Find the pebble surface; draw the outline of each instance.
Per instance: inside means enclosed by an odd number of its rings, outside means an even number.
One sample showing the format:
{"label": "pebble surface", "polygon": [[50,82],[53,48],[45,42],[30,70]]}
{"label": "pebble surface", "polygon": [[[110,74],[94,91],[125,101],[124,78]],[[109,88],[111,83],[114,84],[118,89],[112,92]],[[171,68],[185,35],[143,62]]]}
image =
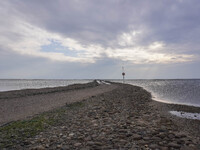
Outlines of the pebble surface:
{"label": "pebble surface", "polygon": [[118,87],[112,91],[97,95],[84,100],[82,102],[84,106],[72,109],[65,105],[66,112],[60,118],[56,125],[42,132],[36,136],[26,139],[24,142],[14,146],[13,149],[23,149],[40,150],[49,149],[72,150],[70,149],[84,150],[93,149],[98,150],[117,149],[124,150],[128,149],[135,150],[139,149],[154,150],[195,150],[200,149],[200,144],[199,139],[189,136],[185,133],[182,133],[174,122],[168,118],[160,114],[158,109],[150,105],[151,101],[151,94],[139,87],[134,87],[136,86],[118,84]]}

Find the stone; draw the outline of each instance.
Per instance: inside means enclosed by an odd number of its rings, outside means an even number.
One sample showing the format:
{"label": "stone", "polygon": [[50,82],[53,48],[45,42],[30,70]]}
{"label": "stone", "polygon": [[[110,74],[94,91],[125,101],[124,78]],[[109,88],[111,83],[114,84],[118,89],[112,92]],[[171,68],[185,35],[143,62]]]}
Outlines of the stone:
{"label": "stone", "polygon": [[49,144],[47,144],[46,143],[45,148],[49,148]]}
{"label": "stone", "polygon": [[161,150],[169,150],[168,147],[161,147]]}
{"label": "stone", "polygon": [[170,134],[167,136],[171,139],[172,139],[176,136],[174,134]]}
{"label": "stone", "polygon": [[75,143],[74,146],[77,147],[81,146],[83,144],[79,143]]}
{"label": "stone", "polygon": [[189,147],[193,147],[194,149],[195,145],[193,144],[189,144]]}
{"label": "stone", "polygon": [[37,146],[31,149],[34,150],[45,150],[45,149],[42,145],[38,145],[40,146]]}
{"label": "stone", "polygon": [[61,148],[63,146],[61,145],[57,145],[57,148]]}
{"label": "stone", "polygon": [[161,133],[156,136],[159,137],[163,139],[167,136],[163,133]]}
{"label": "stone", "polygon": [[94,145],[94,142],[93,141],[89,141],[88,140],[87,145]]}
{"label": "stone", "polygon": [[159,147],[157,144],[151,144],[149,147],[153,149],[155,149]]}
{"label": "stone", "polygon": [[119,142],[122,143],[126,143],[127,141],[128,140],[120,139]]}
{"label": "stone", "polygon": [[182,138],[186,137],[186,135],[179,133],[175,134],[175,137],[178,138]]}
{"label": "stone", "polygon": [[86,141],[90,141],[91,139],[91,137],[89,136],[85,138]]}
{"label": "stone", "polygon": [[94,144],[98,146],[101,146],[103,144],[100,142],[95,142]]}
{"label": "stone", "polygon": [[142,140],[138,142],[140,145],[144,145],[149,144],[149,141],[146,141]]}
{"label": "stone", "polygon": [[93,126],[96,127],[99,125],[95,123],[94,122]]}
{"label": "stone", "polygon": [[69,136],[69,137],[73,137],[74,135],[74,133],[70,133]]}
{"label": "stone", "polygon": [[179,149],[181,150],[197,150],[197,148],[193,148],[188,146],[184,146]]}
{"label": "stone", "polygon": [[138,140],[142,139],[142,136],[137,134],[133,134],[132,138],[133,136],[133,140]]}
{"label": "stone", "polygon": [[167,145],[170,147],[177,148],[177,149],[181,147],[181,146],[173,142],[172,142]]}
{"label": "stone", "polygon": [[162,139],[158,137],[152,137],[151,139],[154,141],[160,141]]}
{"label": "stone", "polygon": [[33,145],[34,143],[35,145],[35,141],[34,141],[29,142]]}
{"label": "stone", "polygon": [[148,137],[143,137],[143,139],[147,141],[151,139]]}
{"label": "stone", "polygon": [[183,145],[185,142],[184,140],[177,140],[177,144]]}

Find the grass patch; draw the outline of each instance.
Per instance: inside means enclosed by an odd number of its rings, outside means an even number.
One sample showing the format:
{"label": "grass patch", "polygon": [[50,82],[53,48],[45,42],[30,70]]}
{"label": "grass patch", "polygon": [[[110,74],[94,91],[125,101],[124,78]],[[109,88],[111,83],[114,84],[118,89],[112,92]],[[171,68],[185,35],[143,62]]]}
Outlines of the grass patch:
{"label": "grass patch", "polygon": [[82,102],[77,102],[70,104],[66,104],[66,106],[49,112],[45,112],[36,116],[31,119],[12,122],[4,126],[0,127],[0,149],[5,148],[9,148],[15,145],[20,143],[20,144],[25,142],[26,139],[34,136],[43,131],[49,127],[53,126],[59,123],[59,120],[62,120],[64,116],[63,114],[68,110],[77,109],[84,106],[85,104]]}
{"label": "grass patch", "polygon": [[18,121],[12,122],[7,125],[0,127],[0,149],[3,148],[10,147],[14,145],[25,141],[26,138],[32,137],[43,131],[50,126],[54,125],[65,112],[66,110],[66,108],[60,108],[51,112],[46,112],[39,115],[29,120]]}
{"label": "grass patch", "polygon": [[74,109],[82,107],[85,105],[83,102],[74,102],[76,103],[66,104],[66,108],[67,107],[70,109]]}

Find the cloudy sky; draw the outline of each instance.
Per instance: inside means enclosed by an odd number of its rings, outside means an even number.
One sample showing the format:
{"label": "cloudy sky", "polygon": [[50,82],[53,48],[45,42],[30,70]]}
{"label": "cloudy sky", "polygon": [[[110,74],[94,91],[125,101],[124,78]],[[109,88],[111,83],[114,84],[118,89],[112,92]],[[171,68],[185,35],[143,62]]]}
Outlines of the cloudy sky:
{"label": "cloudy sky", "polygon": [[0,78],[35,79],[66,79],[105,78],[109,79],[114,78],[121,78],[122,66],[125,66],[126,78],[135,79],[182,78],[200,78],[200,4],[199,0],[104,0],[2,0],[0,3]]}

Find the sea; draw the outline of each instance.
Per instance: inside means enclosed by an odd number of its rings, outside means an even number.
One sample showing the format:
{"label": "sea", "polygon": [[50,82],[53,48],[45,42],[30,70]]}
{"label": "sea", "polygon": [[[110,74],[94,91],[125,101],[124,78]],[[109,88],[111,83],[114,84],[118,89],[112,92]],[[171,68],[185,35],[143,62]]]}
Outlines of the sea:
{"label": "sea", "polygon": [[[200,107],[200,79],[148,79],[144,79],[140,80],[125,80],[125,83],[142,87],[146,90],[150,92],[154,100],[163,102],[167,103],[180,104],[193,106]],[[113,80],[116,82],[121,82],[122,84],[122,80]]]}
{"label": "sea", "polygon": [[[200,107],[200,79],[142,79],[138,80],[134,79],[128,79],[130,80],[125,80],[125,83],[142,87],[151,93],[154,100],[161,101],[167,103],[190,105]],[[31,79],[33,80],[25,79],[0,79],[0,92],[7,91],[26,89],[36,89],[48,87],[52,87],[65,86],[73,84],[82,83],[87,83],[93,81],[91,80],[60,80],[52,79],[54,80],[40,79]],[[123,83],[122,82],[122,80],[110,80],[110,81]]]}
{"label": "sea", "polygon": [[79,84],[87,83],[93,81],[93,80],[75,80],[71,80],[53,79],[0,79],[0,92],[7,91],[19,90],[24,89],[39,89],[41,88],[52,87],[67,86],[73,84]]}

